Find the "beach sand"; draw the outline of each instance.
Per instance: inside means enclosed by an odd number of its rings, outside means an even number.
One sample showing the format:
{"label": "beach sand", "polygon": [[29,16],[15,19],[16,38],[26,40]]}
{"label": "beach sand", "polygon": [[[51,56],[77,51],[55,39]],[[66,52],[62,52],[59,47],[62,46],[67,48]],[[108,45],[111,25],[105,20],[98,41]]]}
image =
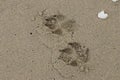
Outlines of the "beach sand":
{"label": "beach sand", "polygon": [[[0,0],[0,80],[120,80],[120,25],[120,3],[119,1],[115,3],[110,0],[55,0]],[[89,49],[89,58],[87,63],[84,64],[90,69],[81,72],[78,67],[72,67],[67,65],[62,61],[58,60],[57,56],[58,57],[60,53],[59,50],[65,48],[69,42],[78,42],[88,47]],[[73,31],[74,35],[70,32],[65,30],[63,35],[58,35],[50,33],[52,31],[43,25],[43,11],[47,11],[49,15],[54,13],[59,12],[64,15],[66,20],[75,20],[75,26]],[[98,18],[97,14],[104,9],[108,14],[108,18],[103,20]]]}

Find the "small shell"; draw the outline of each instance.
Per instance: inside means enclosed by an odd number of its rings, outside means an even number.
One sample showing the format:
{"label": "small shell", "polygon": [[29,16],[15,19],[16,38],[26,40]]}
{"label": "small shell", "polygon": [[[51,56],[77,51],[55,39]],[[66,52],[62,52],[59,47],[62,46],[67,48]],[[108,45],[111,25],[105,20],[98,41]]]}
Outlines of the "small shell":
{"label": "small shell", "polygon": [[98,13],[98,18],[102,19],[106,19],[108,16],[107,12],[106,14],[105,11],[102,11]]}
{"label": "small shell", "polygon": [[114,2],[120,1],[118,0],[111,0]]}

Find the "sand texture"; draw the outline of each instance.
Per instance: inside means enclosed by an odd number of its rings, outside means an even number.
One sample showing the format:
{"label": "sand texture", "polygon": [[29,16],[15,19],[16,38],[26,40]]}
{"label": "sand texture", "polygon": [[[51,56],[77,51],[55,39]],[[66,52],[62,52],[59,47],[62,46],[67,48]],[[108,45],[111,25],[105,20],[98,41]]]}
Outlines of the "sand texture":
{"label": "sand texture", "polygon": [[[114,3],[112,0],[0,0],[0,80],[120,80],[120,1]],[[107,19],[99,19],[97,14],[103,10],[108,14]]]}

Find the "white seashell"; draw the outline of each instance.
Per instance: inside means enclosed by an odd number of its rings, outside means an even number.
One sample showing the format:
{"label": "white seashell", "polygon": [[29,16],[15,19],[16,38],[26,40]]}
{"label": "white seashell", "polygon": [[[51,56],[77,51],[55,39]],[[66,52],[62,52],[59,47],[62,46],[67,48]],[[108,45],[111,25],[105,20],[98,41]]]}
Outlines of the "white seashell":
{"label": "white seashell", "polygon": [[118,0],[111,0],[114,2],[120,1]]}
{"label": "white seashell", "polygon": [[105,11],[102,11],[98,13],[98,18],[102,19],[106,19],[108,16],[107,12],[106,14]]}

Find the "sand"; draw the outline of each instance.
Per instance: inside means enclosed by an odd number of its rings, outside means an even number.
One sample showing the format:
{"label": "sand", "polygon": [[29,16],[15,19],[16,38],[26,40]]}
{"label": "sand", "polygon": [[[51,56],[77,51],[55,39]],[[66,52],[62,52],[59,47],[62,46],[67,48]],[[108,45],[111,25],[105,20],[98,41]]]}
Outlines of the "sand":
{"label": "sand", "polygon": [[[120,80],[120,25],[120,3],[119,1],[115,3],[110,0],[0,0],[0,80]],[[88,62],[81,67],[73,67],[65,64],[62,60],[57,60],[60,53],[59,50],[65,48],[69,42],[78,42],[85,46],[89,48],[89,57]],[[50,29],[49,29],[43,25],[43,11],[47,11],[49,15],[59,12],[65,15],[65,20],[75,20],[75,27],[73,31],[68,31],[65,29],[63,29],[64,34],[60,35],[56,34],[52,34]],[[98,18],[97,15],[102,9],[108,13],[108,18],[103,20]],[[84,71],[84,66],[87,67]]]}

